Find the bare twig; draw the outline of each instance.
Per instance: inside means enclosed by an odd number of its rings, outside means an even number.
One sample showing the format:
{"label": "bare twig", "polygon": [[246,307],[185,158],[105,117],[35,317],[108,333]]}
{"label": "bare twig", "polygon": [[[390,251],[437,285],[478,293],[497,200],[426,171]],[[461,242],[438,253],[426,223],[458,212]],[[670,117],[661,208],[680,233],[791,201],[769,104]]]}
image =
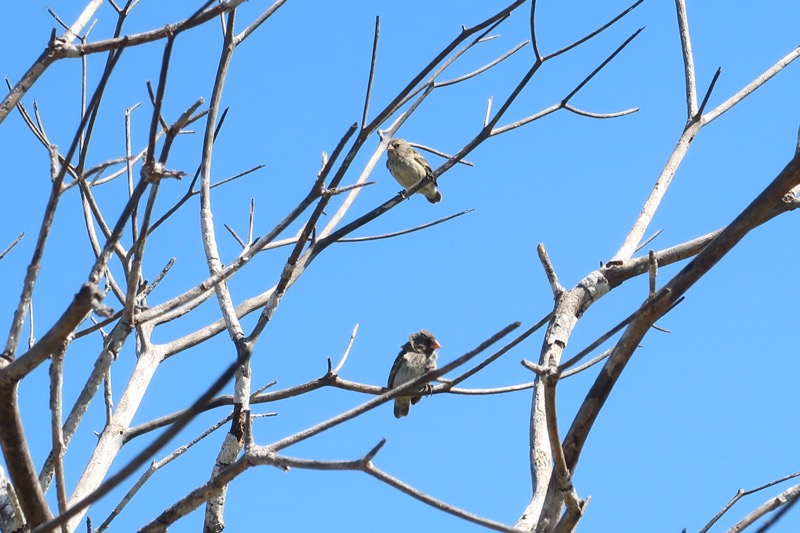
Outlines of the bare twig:
{"label": "bare twig", "polygon": [[359,326],[360,325],[356,324],[353,329],[347,346],[339,362],[332,372],[338,374],[345,363],[355,340],[356,335],[358,331]]}
{"label": "bare twig", "polygon": [[[53,353],[51,360],[51,367],[50,374],[51,382],[50,393],[51,427],[52,444],[55,464],[57,499],[59,512],[64,512],[67,503],[66,484],[63,461],[64,449],[62,426],[62,397],[64,352],[63,348]],[[62,526],[61,533],[67,533],[66,526]]]}
{"label": "bare twig", "polygon": [[683,56],[686,98],[687,122],[693,120],[698,114],[697,89],[694,62],[687,14],[685,0],[675,0],[682,54]]}
{"label": "bare twig", "polygon": [[738,502],[742,498],[794,478],[800,476],[800,472],[797,472],[748,490],[739,489],[732,499],[698,532],[701,533],[707,533],[714,524]]}
{"label": "bare twig", "polygon": [[[638,309],[602,335],[588,346],[570,359],[559,366],[559,371],[564,372],[598,347],[622,329],[628,324],[634,320],[641,311],[641,307]],[[661,299],[667,295],[663,293],[659,293],[654,299]],[[652,305],[653,299],[646,301],[646,303]]]}
{"label": "bare twig", "polygon": [[509,533],[517,533],[519,530],[501,523],[481,517],[463,510],[432,497],[422,492],[394,477],[386,473],[369,463],[366,463],[364,470],[367,474],[428,505],[468,521],[482,526],[488,529]]}
{"label": "bare twig", "polygon": [[[445,159],[449,159],[453,156],[451,156],[433,148],[423,145],[416,143],[408,143],[412,146],[428,152],[439,156]],[[456,163],[472,167],[474,167],[474,164],[468,161],[464,160],[460,160]]]}
{"label": "bare twig", "polygon": [[550,285],[555,298],[558,298],[564,291],[564,287],[559,283],[557,275],[550,259],[544,247],[543,243],[537,244],[537,253]]}
{"label": "bare twig", "polygon": [[364,237],[360,237],[342,238],[337,241],[341,243],[351,242],[362,242],[390,238],[407,234],[431,227],[474,211],[474,209],[469,209],[453,214],[443,218],[408,229],[390,233],[380,235]]}
{"label": "bare twig", "polygon": [[657,231],[652,235],[646,239],[636,248],[635,252],[637,252],[641,250],[660,235],[664,230],[663,228]]}
{"label": "bare twig", "polygon": [[[777,519],[783,516],[783,512],[785,512],[795,504],[800,496],[800,485],[796,485],[786,490],[777,496],[770,499],[752,511],[729,529],[729,533],[739,533],[770,512],[782,507],[781,512],[777,513],[775,517]],[[767,531],[774,523],[772,520],[762,526],[758,531]]]}
{"label": "bare twig", "polygon": [[373,83],[374,79],[380,30],[380,17],[376,16],[373,42],[369,74],[361,124],[361,128],[364,129],[367,121]]}
{"label": "bare twig", "polygon": [[[543,326],[550,319],[551,315],[549,314],[543,318],[527,330],[522,333],[502,348],[482,362],[442,386],[441,389],[449,391],[458,384],[464,381],[498,359],[503,355],[519,344]],[[435,393],[439,388],[438,386],[433,388]]]}
{"label": "bare twig", "polygon": [[656,286],[658,267],[658,262],[654,251],[650,250],[648,254],[650,264],[649,269],[649,298],[653,298],[656,292]]}
{"label": "bare twig", "polygon": [[[636,2],[623,11],[606,23],[599,27],[595,30],[567,46],[557,51],[542,57],[543,62],[563,54],[573,49],[590,40],[604,31],[626,16],[641,4],[642,4],[644,0],[637,0]],[[533,15],[531,19],[533,21]]]}
{"label": "bare twig", "polygon": [[498,64],[514,54],[528,44],[528,41],[524,41],[501,56],[477,69],[471,72],[450,80],[435,83],[435,87],[443,87],[461,82],[476,76],[484,72]]}
{"label": "bare twig", "polygon": [[698,117],[702,115],[708,102],[721,73],[721,68],[718,68],[714,75],[707,91],[698,110]]}
{"label": "bare twig", "polygon": [[9,252],[21,241],[25,234],[23,231],[6,249],[1,252],[0,253],[0,260],[2,260],[7,254]]}
{"label": "bare twig", "polygon": [[798,46],[757,77],[750,83],[717,107],[708,112],[702,116],[702,122],[704,125],[711,122],[723,114],[763,85],[770,79],[780,72],[800,56],[800,46]]}
{"label": "bare twig", "polygon": [[588,118],[605,119],[617,118],[631,114],[639,111],[639,108],[633,108],[611,113],[596,113],[582,110],[568,104],[564,104],[563,108],[578,115],[588,117]]}

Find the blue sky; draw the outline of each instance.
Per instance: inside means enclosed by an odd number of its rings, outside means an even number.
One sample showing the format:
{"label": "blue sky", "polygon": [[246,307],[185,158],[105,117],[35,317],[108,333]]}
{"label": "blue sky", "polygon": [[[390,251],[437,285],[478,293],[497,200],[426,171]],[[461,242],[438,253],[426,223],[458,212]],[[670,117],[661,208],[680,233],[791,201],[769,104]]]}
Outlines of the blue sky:
{"label": "blue sky", "polygon": [[[283,388],[322,376],[326,357],[338,360],[356,322],[360,331],[341,377],[381,386],[407,333],[426,327],[441,341],[440,362],[456,358],[515,320],[529,327],[552,309],[552,295],[536,256],[536,244],[545,243],[562,283],[569,288],[617,251],[686,122],[683,71],[673,2],[649,0],[600,37],[545,66],[509,111],[508,123],[556,103],[638,27],[645,31],[575,97],[574,106],[601,114],[637,107],[635,115],[600,121],[561,112],[488,141],[467,157],[475,167],[457,166],[439,180],[444,200],[435,206],[416,196],[358,232],[358,237],[406,229],[468,208],[476,211],[445,224],[394,239],[331,246],[289,291],[257,347],[252,362],[255,388],[274,380]],[[574,481],[580,497],[592,496],[580,531],[698,531],[739,488],[750,489],[798,470],[796,456],[796,312],[792,296],[799,253],[796,215],[787,214],[752,232],[658,324],[673,333],[649,332],[606,404],[585,447]],[[213,200],[223,263],[233,260],[240,248],[221,226],[224,222],[246,236],[250,199],[256,199],[256,234],[266,232],[305,194],[320,165],[320,152],[331,151],[348,126],[361,116],[376,14],[382,19],[371,116],[461,30],[499,10],[508,1],[289,2],[235,52],[223,102],[232,109],[214,152],[215,182],[262,163],[265,169],[214,191]],[[497,396],[440,395],[422,400],[405,419],[395,420],[388,405],[284,452],[289,456],[348,460],[362,455],[384,437],[387,443],[374,462],[387,472],[448,503],[507,524],[514,524],[531,496],[528,453],[529,391]],[[798,65],[793,65],[698,135],[649,231],[666,230],[649,248],[661,250],[726,225],[765,187],[793,156],[799,122]],[[228,531],[482,531],[477,527],[434,510],[360,473],[261,469],[248,470],[230,488],[226,516]],[[797,46],[800,5],[784,1],[749,6],[719,2],[688,3],[699,89],[703,95],[718,66],[723,70],[708,106],[714,108]],[[0,155],[6,175],[0,210],[5,216],[0,249],[25,230],[27,238],[1,263],[6,324],[16,303],[49,188],[48,156],[15,113],[0,126]],[[435,91],[398,133],[401,137],[453,154],[478,132],[489,96],[498,104],[532,63],[530,47],[470,82]],[[58,216],[34,299],[38,335],[56,319],[87,275],[91,262],[76,189],[71,190]],[[142,101],[133,118],[134,147],[144,146],[150,116],[145,80],[157,80],[163,46],[158,44],[125,51],[105,102],[90,160],[98,163],[124,153],[123,110]],[[173,412],[195,398],[234,354],[224,335],[162,364],[135,423]],[[151,280],[171,256],[178,263],[149,300],[157,304],[206,278],[196,200],[188,203],[165,230],[150,241],[145,271]],[[117,520],[116,531],[133,531],[207,478],[222,436],[221,430],[160,472]],[[208,102],[219,50],[218,23],[178,38],[164,111],[173,120],[200,95]],[[80,62],[74,59],[55,64],[23,99],[29,110],[36,99],[50,138],[66,151],[79,116]],[[293,400],[254,407],[254,412],[279,412],[255,424],[255,441],[265,445],[368,400],[355,393],[323,389]],[[44,48],[53,22],[41,1],[7,5],[1,26],[8,51],[0,57],[1,75],[15,83]],[[545,53],[561,48],[619,13],[625,2],[539,2],[539,47]],[[647,295],[647,279],[632,279],[594,305],[578,324],[565,354],[572,356],[636,308]],[[46,367],[20,386],[27,433],[38,465],[49,451]],[[494,32],[501,37],[473,49],[444,79],[469,72],[529,37],[527,5]],[[493,388],[532,380],[519,361],[539,358],[541,332],[463,385]],[[287,247],[260,256],[230,284],[238,302],[276,283]],[[99,398],[67,455],[67,482],[74,484],[104,421]],[[192,10],[183,3],[141,3],[126,26],[133,33],[185,18]],[[67,359],[66,404],[78,393],[101,345],[97,338],[75,344]],[[349,215],[350,220],[389,199],[399,190],[381,161]],[[596,375],[597,367],[560,383],[557,403],[563,433]],[[164,326],[154,334],[160,343],[192,331],[219,316],[212,301],[193,317]],[[194,173],[202,140],[200,135],[180,137],[169,167]],[[723,531],[759,504],[790,485],[785,484],[742,500],[717,526]],[[206,413],[157,456],[156,460],[228,413]],[[114,27],[113,10],[104,5],[89,40],[107,38]],[[134,361],[130,345],[113,369],[117,398]],[[186,182],[164,184],[158,204],[164,211],[185,192]],[[119,209],[124,183],[97,192],[109,214]],[[48,3],[64,21],[74,21],[83,2]],[[117,502],[119,491],[89,512],[96,526]],[[200,511],[179,522],[171,531],[196,531],[203,521]],[[268,4],[252,0],[241,7],[240,25]],[[794,510],[772,531],[796,531],[800,520]],[[354,182],[371,151],[358,157],[344,183]],[[91,57],[88,80],[96,82],[103,62]],[[143,439],[124,451],[115,466],[141,448]],[[681,265],[660,269],[661,286]]]}

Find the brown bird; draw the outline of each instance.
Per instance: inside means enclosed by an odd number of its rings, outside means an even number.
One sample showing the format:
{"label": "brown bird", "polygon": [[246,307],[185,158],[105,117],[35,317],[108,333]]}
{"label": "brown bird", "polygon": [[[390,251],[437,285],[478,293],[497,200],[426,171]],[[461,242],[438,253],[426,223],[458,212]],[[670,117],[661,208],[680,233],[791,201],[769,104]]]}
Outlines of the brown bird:
{"label": "brown bird", "polygon": [[[399,184],[404,187],[406,191],[423,179],[432,175],[432,171],[430,166],[422,155],[411,147],[409,143],[401,139],[394,139],[389,142],[387,152],[387,167],[391,174]],[[418,191],[424,195],[430,203],[436,203],[442,200],[442,194],[438,191],[436,181],[432,180]]]}
{"label": "brown bird", "polygon": [[[399,354],[395,360],[390,372],[388,383],[388,388],[395,388],[411,381],[437,368],[437,355],[436,350],[441,347],[435,337],[428,331],[424,329],[409,335],[409,341],[402,346]],[[398,397],[394,400],[394,417],[399,418],[408,415],[411,405],[419,402],[424,392],[431,385],[426,385],[415,391],[408,391],[411,395]]]}

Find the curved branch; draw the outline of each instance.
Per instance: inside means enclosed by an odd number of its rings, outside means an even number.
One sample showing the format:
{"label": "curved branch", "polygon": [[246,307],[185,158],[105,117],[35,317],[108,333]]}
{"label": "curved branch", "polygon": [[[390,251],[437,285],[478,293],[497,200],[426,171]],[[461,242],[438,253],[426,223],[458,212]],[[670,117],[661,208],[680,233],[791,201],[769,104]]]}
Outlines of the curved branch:
{"label": "curved branch", "polygon": [[411,228],[395,232],[375,236],[361,237],[343,238],[336,241],[342,243],[364,242],[366,241],[379,240],[399,236],[411,233],[434,226],[474,211],[474,209],[468,209],[457,213],[453,214],[446,217]]}

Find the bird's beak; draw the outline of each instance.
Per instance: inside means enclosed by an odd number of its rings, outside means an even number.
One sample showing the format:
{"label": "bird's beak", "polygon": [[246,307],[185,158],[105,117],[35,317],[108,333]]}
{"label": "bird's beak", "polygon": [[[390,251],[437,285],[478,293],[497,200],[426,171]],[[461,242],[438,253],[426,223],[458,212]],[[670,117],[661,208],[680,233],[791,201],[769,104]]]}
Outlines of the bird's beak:
{"label": "bird's beak", "polygon": [[438,341],[434,340],[433,339],[432,346],[435,349],[440,349],[441,347],[441,346]]}

